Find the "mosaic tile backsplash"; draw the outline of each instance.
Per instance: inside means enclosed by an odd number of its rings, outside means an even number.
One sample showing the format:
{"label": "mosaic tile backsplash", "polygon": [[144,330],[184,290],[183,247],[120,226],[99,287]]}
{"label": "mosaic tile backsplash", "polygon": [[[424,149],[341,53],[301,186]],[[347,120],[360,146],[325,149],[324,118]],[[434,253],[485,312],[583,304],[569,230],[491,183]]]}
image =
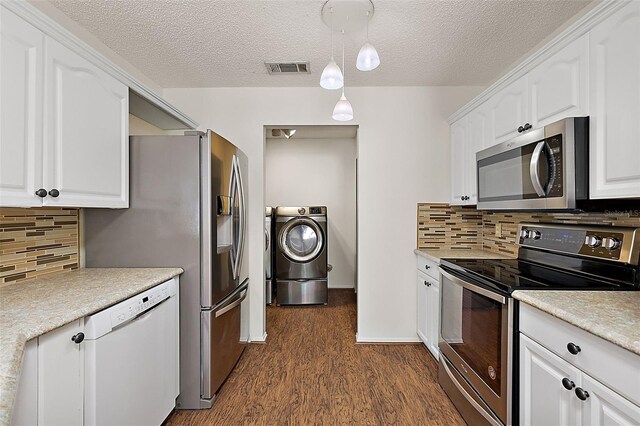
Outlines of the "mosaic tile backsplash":
{"label": "mosaic tile backsplash", "polygon": [[13,208],[0,208],[0,283],[15,282],[47,274],[56,273],[79,268],[79,209],[51,208],[44,207],[27,209]]}
{"label": "mosaic tile backsplash", "polygon": [[[509,255],[516,256],[518,248],[516,244],[518,225],[523,222],[539,223],[589,224],[603,226],[617,226],[640,227],[640,209],[627,212],[615,211],[608,213],[541,213],[519,212],[498,212],[478,211],[471,207],[450,206],[446,204],[420,203],[418,207],[417,228],[417,249],[432,249],[436,248],[465,250],[482,248],[486,250]],[[497,227],[499,232],[496,236]]]}

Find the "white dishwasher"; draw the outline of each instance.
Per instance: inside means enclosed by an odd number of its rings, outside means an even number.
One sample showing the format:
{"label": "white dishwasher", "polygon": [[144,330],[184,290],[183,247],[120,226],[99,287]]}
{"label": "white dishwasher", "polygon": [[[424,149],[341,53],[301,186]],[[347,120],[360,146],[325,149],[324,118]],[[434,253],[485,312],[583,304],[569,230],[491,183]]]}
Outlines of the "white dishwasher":
{"label": "white dishwasher", "polygon": [[86,318],[85,323],[85,382],[84,425],[116,425],[159,426],[175,407],[175,400],[179,393],[179,324],[178,281],[176,277]]}

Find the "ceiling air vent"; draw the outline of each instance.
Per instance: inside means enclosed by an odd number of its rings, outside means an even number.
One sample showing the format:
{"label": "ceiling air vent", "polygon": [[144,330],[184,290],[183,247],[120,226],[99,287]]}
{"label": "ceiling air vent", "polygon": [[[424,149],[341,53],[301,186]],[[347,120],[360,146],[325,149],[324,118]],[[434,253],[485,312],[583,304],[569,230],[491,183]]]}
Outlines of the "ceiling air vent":
{"label": "ceiling air vent", "polygon": [[270,75],[271,74],[280,74],[303,73],[307,74],[310,73],[310,62],[265,62],[266,67]]}

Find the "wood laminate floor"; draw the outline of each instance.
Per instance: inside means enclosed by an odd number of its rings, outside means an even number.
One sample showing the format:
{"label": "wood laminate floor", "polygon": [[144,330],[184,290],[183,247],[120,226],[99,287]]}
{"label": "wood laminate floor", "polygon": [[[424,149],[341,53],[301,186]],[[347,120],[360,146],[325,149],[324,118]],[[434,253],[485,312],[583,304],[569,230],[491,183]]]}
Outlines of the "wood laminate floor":
{"label": "wood laminate floor", "polygon": [[437,382],[437,364],[423,345],[364,345],[355,343],[356,321],[355,295],[352,290],[330,290],[328,307],[267,307],[267,344],[251,344],[222,388],[211,410],[176,411],[166,420],[165,425],[305,425],[309,424],[328,425],[464,425],[463,421]]}

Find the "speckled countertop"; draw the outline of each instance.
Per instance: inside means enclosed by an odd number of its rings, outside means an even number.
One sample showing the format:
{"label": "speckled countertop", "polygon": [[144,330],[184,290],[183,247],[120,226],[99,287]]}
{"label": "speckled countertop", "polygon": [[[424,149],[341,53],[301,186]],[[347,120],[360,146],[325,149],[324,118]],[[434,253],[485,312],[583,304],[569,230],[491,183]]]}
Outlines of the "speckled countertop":
{"label": "speckled countertop", "polygon": [[494,259],[505,259],[514,258],[514,256],[505,255],[482,249],[431,249],[427,250],[423,249],[415,249],[414,253],[422,256],[434,262],[438,262],[444,258],[456,258],[463,259],[461,258]]}
{"label": "speckled countertop", "polygon": [[639,355],[640,355],[640,291],[573,291],[519,290],[512,293],[514,298],[530,305]]}
{"label": "speckled countertop", "polygon": [[7,283],[0,286],[0,425],[8,425],[18,383],[24,346],[27,341],[90,314],[94,313],[163,282],[182,273],[181,268],[89,268],[34,279],[17,283]]}

